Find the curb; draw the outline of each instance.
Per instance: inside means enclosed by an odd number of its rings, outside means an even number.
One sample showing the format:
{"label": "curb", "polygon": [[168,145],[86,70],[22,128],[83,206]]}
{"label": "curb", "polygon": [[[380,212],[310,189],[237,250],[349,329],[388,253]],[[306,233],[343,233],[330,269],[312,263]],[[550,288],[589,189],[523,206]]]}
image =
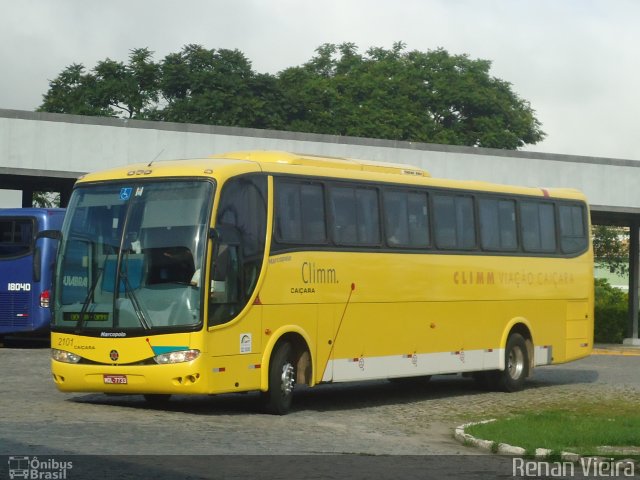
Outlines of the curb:
{"label": "curb", "polygon": [[[516,456],[523,456],[527,453],[524,448],[503,443],[496,444],[496,442],[477,438],[465,432],[465,429],[471,426],[493,422],[498,419],[493,419],[466,423],[455,428],[454,438],[464,445],[470,445],[485,451],[501,455]],[[599,456],[589,456],[585,457],[576,453],[564,451],[560,453],[560,460],[563,461],[576,463],[580,462],[584,459],[592,459],[591,461],[595,463],[611,463],[612,459]],[[538,460],[544,460],[549,458],[553,454],[552,450],[541,448],[536,448],[534,457]],[[631,464],[638,466],[633,459],[623,459],[614,462],[623,466]]]}

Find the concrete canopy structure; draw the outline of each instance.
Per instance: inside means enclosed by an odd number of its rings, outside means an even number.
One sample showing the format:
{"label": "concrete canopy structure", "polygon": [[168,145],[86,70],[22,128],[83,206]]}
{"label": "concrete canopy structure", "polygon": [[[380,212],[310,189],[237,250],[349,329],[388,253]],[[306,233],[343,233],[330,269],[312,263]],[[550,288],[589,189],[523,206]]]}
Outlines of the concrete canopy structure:
{"label": "concrete canopy structure", "polygon": [[636,183],[640,178],[640,161],[428,144],[314,134],[203,125],[156,122],[0,109],[0,189],[23,190],[22,206],[31,206],[31,196],[34,191],[56,191],[61,193],[62,206],[66,205],[75,179],[84,173],[127,164],[157,160],[201,157],[216,153],[239,150],[268,149],[411,164],[427,170],[435,177],[476,180],[537,187],[573,187],[582,190],[590,200],[593,224],[629,226],[631,230],[630,257],[630,339],[638,344],[638,289],[640,274],[638,253],[640,249],[640,190]]}

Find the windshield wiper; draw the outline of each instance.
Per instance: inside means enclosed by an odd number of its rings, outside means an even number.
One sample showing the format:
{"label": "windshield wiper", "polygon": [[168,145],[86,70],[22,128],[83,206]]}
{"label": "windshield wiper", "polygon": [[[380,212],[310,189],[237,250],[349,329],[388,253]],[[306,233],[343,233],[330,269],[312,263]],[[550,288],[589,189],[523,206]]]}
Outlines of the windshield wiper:
{"label": "windshield wiper", "polygon": [[88,293],[86,297],[80,312],[80,316],[76,324],[76,332],[80,331],[84,324],[85,319],[85,315],[91,302],[93,295],[99,280],[101,277],[104,269],[100,269],[94,280]]}
{"label": "windshield wiper", "polygon": [[140,323],[145,330],[150,330],[151,328],[146,318],[144,308],[140,304],[138,299],[129,281],[127,272],[120,272],[120,278],[124,280],[125,290],[125,294],[130,300],[132,304],[137,317]]}
{"label": "windshield wiper", "polygon": [[104,259],[103,267],[98,269],[98,273],[95,275],[94,279],[81,308],[80,315],[75,327],[77,333],[81,330],[84,325],[86,313],[93,297],[94,293],[99,281],[103,274],[108,255]]}

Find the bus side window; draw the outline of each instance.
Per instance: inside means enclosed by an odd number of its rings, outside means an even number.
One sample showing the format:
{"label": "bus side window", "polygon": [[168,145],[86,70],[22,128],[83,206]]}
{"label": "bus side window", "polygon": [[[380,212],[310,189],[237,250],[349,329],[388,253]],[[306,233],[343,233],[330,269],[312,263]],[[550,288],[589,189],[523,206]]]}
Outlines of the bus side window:
{"label": "bus side window", "polygon": [[245,305],[242,299],[243,283],[242,279],[243,273],[241,268],[242,262],[241,244],[229,244],[218,238],[214,247],[214,253],[210,267],[211,275],[209,290],[209,325],[217,325],[225,323],[237,315]]}
{"label": "bus side window", "polygon": [[334,241],[340,245],[376,245],[380,243],[380,232],[377,190],[369,188],[362,188],[347,186],[334,186],[330,191],[330,197],[333,221],[333,233]]}
{"label": "bus side window", "polygon": [[238,268],[239,264],[239,247],[235,245],[229,245],[221,244],[218,253],[213,259],[212,272],[212,278],[210,288],[210,301],[213,303],[236,303],[239,299],[239,272]]}
{"label": "bus side window", "polygon": [[514,200],[486,198],[479,198],[480,231],[481,245],[483,249],[490,251],[513,251],[517,249],[516,217],[515,216],[515,204]]}
{"label": "bus side window", "polygon": [[438,248],[449,249],[471,249],[476,246],[475,231],[476,231],[473,207],[473,201],[472,197],[464,195],[434,194],[433,200],[435,227],[435,240]]}
{"label": "bus side window", "polygon": [[585,249],[588,243],[587,241],[585,217],[583,208],[579,205],[559,205],[560,229],[561,252],[570,254],[577,253]]}
{"label": "bus side window", "polygon": [[276,240],[286,244],[325,244],[327,239],[326,228],[326,217],[324,207],[324,190],[321,184],[286,181],[277,181],[275,193],[276,202],[275,217],[275,232]]}
{"label": "bus side window", "polygon": [[388,246],[399,247],[424,248],[429,246],[429,232],[427,198],[426,192],[412,192],[396,190],[388,190],[384,192],[385,229]]}
{"label": "bus side window", "polygon": [[521,226],[524,251],[535,253],[543,252],[550,253],[556,251],[556,243],[555,220],[554,205],[550,203],[542,202],[527,201],[520,204],[521,218]]}

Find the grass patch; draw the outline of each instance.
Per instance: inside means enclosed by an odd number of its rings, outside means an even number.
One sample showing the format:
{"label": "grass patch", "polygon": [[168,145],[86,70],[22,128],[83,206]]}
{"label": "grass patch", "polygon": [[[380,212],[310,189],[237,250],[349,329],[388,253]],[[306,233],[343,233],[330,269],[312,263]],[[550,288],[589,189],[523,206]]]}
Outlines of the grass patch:
{"label": "grass patch", "polygon": [[[525,410],[511,416],[499,418],[494,422],[469,426],[465,432],[475,437],[499,443],[504,443],[524,448],[529,453],[534,453],[536,448],[546,448],[555,452],[569,451],[585,455],[603,455],[597,447],[606,446],[616,447],[606,455],[616,457],[616,450],[628,452],[630,447],[640,447],[640,414],[637,403],[617,400],[599,403],[591,402],[573,403],[565,407],[552,407],[544,410],[532,411]],[[638,458],[638,455],[623,455]]]}

